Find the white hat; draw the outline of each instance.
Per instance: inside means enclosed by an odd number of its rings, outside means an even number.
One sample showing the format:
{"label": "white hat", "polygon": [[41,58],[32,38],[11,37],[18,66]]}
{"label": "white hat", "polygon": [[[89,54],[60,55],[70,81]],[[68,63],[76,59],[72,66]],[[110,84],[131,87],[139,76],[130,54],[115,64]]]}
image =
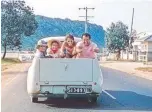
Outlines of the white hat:
{"label": "white hat", "polygon": [[47,45],[47,43],[43,40],[39,40],[37,44],[38,45],[48,46]]}

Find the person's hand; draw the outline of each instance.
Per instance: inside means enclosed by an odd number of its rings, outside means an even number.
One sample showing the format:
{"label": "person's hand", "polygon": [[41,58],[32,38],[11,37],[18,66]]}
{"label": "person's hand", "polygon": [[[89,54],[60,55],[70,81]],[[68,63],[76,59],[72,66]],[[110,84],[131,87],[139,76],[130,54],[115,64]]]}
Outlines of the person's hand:
{"label": "person's hand", "polygon": [[46,58],[54,58],[52,56],[48,55],[46,56],[44,57]]}
{"label": "person's hand", "polygon": [[65,47],[66,50],[70,50],[70,48],[69,47]]}
{"label": "person's hand", "polygon": [[82,51],[84,50],[80,49],[76,52],[78,53],[82,53]]}
{"label": "person's hand", "polygon": [[97,53],[99,53],[99,49],[98,48],[94,48],[93,51]]}
{"label": "person's hand", "polygon": [[84,50],[82,48],[84,47],[80,46],[79,46],[76,51],[78,53],[80,53]]}
{"label": "person's hand", "polygon": [[64,58],[62,57],[65,57],[65,55],[66,54],[62,53],[61,52],[60,57]]}

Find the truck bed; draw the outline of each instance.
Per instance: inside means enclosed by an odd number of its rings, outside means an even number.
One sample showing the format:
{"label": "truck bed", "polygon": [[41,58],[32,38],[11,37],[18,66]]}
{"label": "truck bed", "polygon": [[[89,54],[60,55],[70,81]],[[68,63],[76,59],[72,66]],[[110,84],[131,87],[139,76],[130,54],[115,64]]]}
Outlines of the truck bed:
{"label": "truck bed", "polygon": [[40,59],[39,65],[40,69],[39,74],[39,81],[42,82],[74,82],[92,82],[93,80],[93,63],[92,59],[60,59]]}

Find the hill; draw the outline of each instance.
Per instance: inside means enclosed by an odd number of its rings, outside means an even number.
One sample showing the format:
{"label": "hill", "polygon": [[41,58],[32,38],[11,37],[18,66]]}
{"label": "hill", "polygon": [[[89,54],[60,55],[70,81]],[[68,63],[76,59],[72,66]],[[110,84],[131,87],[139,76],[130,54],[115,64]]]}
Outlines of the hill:
{"label": "hill", "polygon": [[[34,35],[32,35],[29,37],[25,37],[22,39],[23,45],[22,43],[23,49],[32,48],[34,48],[38,40],[42,38],[54,36],[64,36],[69,33],[73,34],[74,36],[81,37],[81,36],[84,32],[84,22],[82,21],[73,21],[69,19],[51,18],[38,15],[37,14],[36,19],[38,23],[38,27]],[[92,41],[94,41],[99,47],[103,47],[104,45],[104,32],[103,27],[95,24],[92,24],[88,23],[88,31],[91,35],[92,37]]]}

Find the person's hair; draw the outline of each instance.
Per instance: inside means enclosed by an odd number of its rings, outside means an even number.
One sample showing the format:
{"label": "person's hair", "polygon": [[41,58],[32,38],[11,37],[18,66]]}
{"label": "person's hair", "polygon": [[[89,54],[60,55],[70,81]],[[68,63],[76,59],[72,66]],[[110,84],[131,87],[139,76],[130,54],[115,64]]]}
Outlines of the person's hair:
{"label": "person's hair", "polygon": [[[76,42],[74,40],[74,36],[70,34],[66,35],[66,36],[65,40],[66,42],[68,38],[72,39],[73,41],[73,46],[77,45],[76,44]],[[69,45],[65,42],[65,46]]]}
{"label": "person's hair", "polygon": [[36,49],[39,49],[40,47],[40,45],[38,45],[37,44]]}
{"label": "person's hair", "polygon": [[[38,45],[37,44],[36,49],[38,49],[43,45]],[[46,46],[45,46],[46,48],[48,47]]]}
{"label": "person's hair", "polygon": [[83,36],[89,37],[89,39],[91,39],[91,35],[88,33],[83,33],[82,36],[83,39]]}
{"label": "person's hair", "polygon": [[66,35],[65,41],[66,39],[66,42],[69,37],[71,39],[74,40],[74,36],[70,34]]}

